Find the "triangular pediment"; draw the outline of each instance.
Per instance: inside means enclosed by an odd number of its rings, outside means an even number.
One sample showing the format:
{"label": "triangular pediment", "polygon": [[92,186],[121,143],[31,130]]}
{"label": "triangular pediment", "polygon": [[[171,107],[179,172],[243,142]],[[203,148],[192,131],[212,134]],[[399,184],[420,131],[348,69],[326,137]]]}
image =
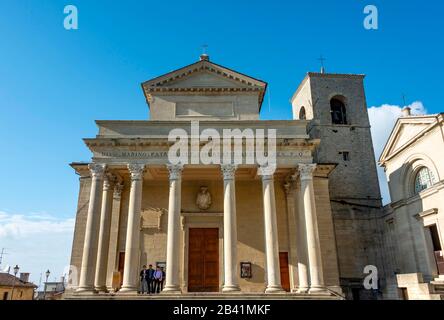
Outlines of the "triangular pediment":
{"label": "triangular pediment", "polygon": [[157,87],[184,87],[207,87],[211,85],[223,87],[244,87],[265,89],[267,84],[263,81],[254,78],[222,66],[206,60],[202,60],[190,65],[145,82],[141,85],[146,89]]}
{"label": "triangular pediment", "polygon": [[413,138],[429,126],[429,124],[425,123],[405,123],[400,126],[400,128],[398,132],[397,139],[395,140],[391,150],[394,151],[398,150],[404,146],[406,144]]}
{"label": "triangular pediment", "polygon": [[194,72],[184,77],[168,82],[162,86],[164,87],[179,88],[231,88],[242,87],[246,88],[249,86],[247,84],[228,78],[213,72],[206,70],[198,72]]}
{"label": "triangular pediment", "polygon": [[421,135],[430,129],[436,121],[435,116],[412,116],[398,119],[386,144],[380,158],[379,162],[382,163],[396,153],[401,150],[405,148],[415,141],[417,137]]}
{"label": "triangular pediment", "polygon": [[175,94],[179,92],[255,92],[258,96],[259,106],[261,106],[266,90],[267,83],[263,81],[211,62],[207,58],[192,64],[147,81],[141,84],[148,102],[150,96],[155,94],[172,92]]}

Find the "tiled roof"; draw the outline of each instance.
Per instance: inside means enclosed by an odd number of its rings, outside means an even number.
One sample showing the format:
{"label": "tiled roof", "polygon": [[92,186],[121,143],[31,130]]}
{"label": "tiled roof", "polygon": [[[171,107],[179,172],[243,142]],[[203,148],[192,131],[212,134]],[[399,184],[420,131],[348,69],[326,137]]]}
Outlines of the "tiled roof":
{"label": "tiled roof", "polygon": [[30,282],[24,282],[22,281],[18,278],[13,275],[6,273],[0,273],[0,286],[4,286],[9,287],[13,286],[18,287],[37,287],[37,286]]}

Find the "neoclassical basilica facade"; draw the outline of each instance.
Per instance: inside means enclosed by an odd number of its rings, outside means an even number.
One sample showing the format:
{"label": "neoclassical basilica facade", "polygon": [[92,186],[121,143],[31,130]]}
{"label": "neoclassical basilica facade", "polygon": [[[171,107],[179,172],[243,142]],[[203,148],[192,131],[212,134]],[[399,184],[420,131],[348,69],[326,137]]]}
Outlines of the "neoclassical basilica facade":
{"label": "neoclassical basilica facade", "polygon": [[[267,85],[262,81],[211,62],[206,54],[197,62],[143,83],[142,87],[150,112],[150,119],[139,121],[96,121],[99,133],[93,138],[83,139],[92,153],[91,162],[70,164],[81,178],[71,262],[71,284],[66,296],[73,298],[139,297],[139,272],[143,265],[166,267],[163,295],[253,295],[292,298],[378,298],[386,291],[383,267],[379,272],[380,285],[376,291],[363,287],[364,270],[367,265],[384,266],[377,220],[383,212],[376,170],[363,84],[364,75],[316,73],[308,73],[291,99],[294,120],[260,120],[259,116]],[[173,164],[169,160],[168,153],[174,142],[167,138],[173,129],[181,129],[192,136],[191,122],[198,122],[200,134],[206,130],[222,134],[224,130],[275,130],[276,170],[268,174],[260,174],[260,164],[235,163],[207,164],[199,162]],[[200,140],[197,147],[203,148],[209,141]]]}

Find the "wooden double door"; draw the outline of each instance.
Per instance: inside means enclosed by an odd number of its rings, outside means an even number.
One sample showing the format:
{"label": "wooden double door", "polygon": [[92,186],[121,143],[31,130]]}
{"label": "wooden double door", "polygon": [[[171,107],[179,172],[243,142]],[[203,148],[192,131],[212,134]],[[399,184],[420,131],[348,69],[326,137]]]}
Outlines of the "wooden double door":
{"label": "wooden double door", "polygon": [[189,235],[188,258],[188,292],[219,292],[219,230],[216,228],[189,228]]}

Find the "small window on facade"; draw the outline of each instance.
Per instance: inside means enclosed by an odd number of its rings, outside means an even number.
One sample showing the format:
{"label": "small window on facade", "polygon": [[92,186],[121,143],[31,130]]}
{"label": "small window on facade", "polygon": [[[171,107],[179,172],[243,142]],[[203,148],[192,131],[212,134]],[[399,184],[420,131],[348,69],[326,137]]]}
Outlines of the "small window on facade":
{"label": "small window on facade", "polygon": [[305,107],[301,107],[299,114],[299,119],[302,120],[306,120],[306,112]]}
{"label": "small window on facade", "polygon": [[332,123],[335,124],[347,124],[346,109],[344,103],[340,100],[336,98],[332,98],[330,102],[331,111]]}
{"label": "small window on facade", "polygon": [[427,167],[422,167],[418,172],[415,178],[415,183],[414,187],[415,189],[415,194],[417,194],[424,190],[429,188],[432,187],[435,182],[435,180],[433,174]]}
{"label": "small window on facade", "polygon": [[350,159],[350,157],[349,152],[342,152],[343,160],[345,161],[349,161]]}
{"label": "small window on facade", "polygon": [[3,295],[3,300],[6,300],[4,301],[8,300],[8,292],[4,292]]}

